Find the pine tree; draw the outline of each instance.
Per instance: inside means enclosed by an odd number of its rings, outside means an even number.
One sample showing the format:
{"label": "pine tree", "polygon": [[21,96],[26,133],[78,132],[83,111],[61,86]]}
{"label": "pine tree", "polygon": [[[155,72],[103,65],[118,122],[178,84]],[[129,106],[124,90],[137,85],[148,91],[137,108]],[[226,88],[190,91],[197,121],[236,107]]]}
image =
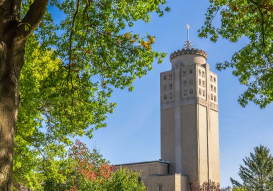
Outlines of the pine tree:
{"label": "pine tree", "polygon": [[245,157],[247,158],[243,159],[245,166],[240,165],[239,173],[238,173],[243,182],[242,184],[235,180],[231,178],[230,179],[233,185],[233,186],[240,187],[244,186],[245,187],[249,190],[262,191],[269,190],[273,190],[273,159],[271,155],[269,153],[270,150],[266,147],[260,145],[260,147],[255,147],[254,149],[255,153],[250,153],[250,157]]}

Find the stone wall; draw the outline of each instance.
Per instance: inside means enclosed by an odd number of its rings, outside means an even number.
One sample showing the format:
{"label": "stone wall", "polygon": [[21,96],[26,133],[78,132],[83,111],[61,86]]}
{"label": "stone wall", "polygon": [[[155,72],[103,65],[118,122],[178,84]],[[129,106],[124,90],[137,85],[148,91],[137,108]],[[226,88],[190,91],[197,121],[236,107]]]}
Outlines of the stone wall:
{"label": "stone wall", "polygon": [[211,147],[212,165],[212,180],[217,183],[219,182],[220,184],[220,167],[219,150],[219,130],[218,117],[218,113],[217,111],[211,110],[211,140]]}
{"label": "stone wall", "polygon": [[151,176],[143,178],[142,179],[143,182],[146,187],[148,187],[148,191],[159,191],[159,186],[161,186],[163,191],[187,191],[187,177],[185,176],[181,176],[181,174],[173,174],[175,175],[159,176]]}
{"label": "stone wall", "polygon": [[161,110],[161,159],[167,161],[169,161],[170,166],[169,169],[169,174],[174,174],[175,172],[175,126],[174,127],[175,119],[175,109],[173,108],[169,108],[171,109],[167,109]]}
{"label": "stone wall", "polygon": [[187,175],[189,183],[193,183],[197,181],[198,179],[198,150],[197,129],[197,106],[196,104],[193,104],[189,105],[185,105],[181,107],[181,113],[182,135],[182,159],[183,175]]}
{"label": "stone wall", "polygon": [[154,174],[160,175],[164,175],[168,174],[168,164],[163,162],[157,161],[153,161],[155,162],[150,162],[134,163],[130,164],[114,165],[114,169],[113,170],[114,172],[120,169],[120,167],[124,168],[126,167],[130,170],[132,170],[138,172],[143,171],[141,175],[141,177],[145,177]]}

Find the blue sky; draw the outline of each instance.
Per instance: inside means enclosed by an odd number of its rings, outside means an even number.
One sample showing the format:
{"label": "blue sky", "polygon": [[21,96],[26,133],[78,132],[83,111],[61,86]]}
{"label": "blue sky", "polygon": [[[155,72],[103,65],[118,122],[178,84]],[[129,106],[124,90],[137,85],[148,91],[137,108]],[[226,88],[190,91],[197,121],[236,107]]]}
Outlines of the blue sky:
{"label": "blue sky", "polygon": [[[155,62],[153,65],[153,70],[141,79],[137,79],[134,83],[134,91],[130,92],[123,90],[115,89],[112,98],[109,100],[118,104],[113,114],[108,115],[107,121],[107,128],[100,129],[94,132],[94,136],[91,140],[86,137],[79,138],[91,148],[94,144],[98,148],[105,158],[111,161],[112,164],[126,163],[156,160],[160,159],[160,73],[171,69],[171,65],[169,57],[172,52],[182,48],[187,38],[187,33],[185,25],[189,22],[190,28],[190,39],[195,47],[206,51],[208,55],[207,63],[209,63],[211,70],[218,75],[219,111],[220,156],[221,187],[231,185],[229,177],[240,180],[238,175],[239,169],[239,165],[243,163],[242,159],[254,152],[254,147],[259,146],[261,144],[267,147],[273,151],[272,139],[273,131],[273,103],[262,110],[254,104],[250,103],[243,109],[237,102],[238,97],[247,88],[239,84],[238,78],[232,75],[231,69],[219,72],[215,68],[217,62],[229,61],[234,53],[242,48],[248,43],[248,39],[244,37],[240,39],[237,43],[232,43],[227,40],[219,39],[217,43],[211,42],[207,39],[198,38],[197,30],[204,24],[206,10],[209,5],[208,0],[193,0],[189,1],[173,0],[167,0],[167,6],[171,7],[171,12],[167,13],[162,17],[152,13],[150,22],[146,24],[142,21],[136,22],[134,27],[127,29],[145,36],[146,32],[157,37],[153,49],[157,51],[167,52],[167,56],[163,63],[159,65]],[[63,16],[51,9],[55,21],[59,21]],[[212,23],[216,26],[220,26],[220,18],[218,15]]]}

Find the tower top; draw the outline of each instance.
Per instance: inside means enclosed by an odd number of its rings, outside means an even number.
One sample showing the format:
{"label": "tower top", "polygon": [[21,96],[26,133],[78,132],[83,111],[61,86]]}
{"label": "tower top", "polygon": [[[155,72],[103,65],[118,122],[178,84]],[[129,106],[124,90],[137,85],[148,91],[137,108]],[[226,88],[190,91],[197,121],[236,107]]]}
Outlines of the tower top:
{"label": "tower top", "polygon": [[187,25],[185,25],[187,29],[187,41],[185,43],[183,48],[188,49],[186,48],[190,49],[193,48],[193,44],[192,46],[191,41],[189,41],[189,31],[190,27],[187,22]]}
{"label": "tower top", "polygon": [[207,59],[207,53],[204,51],[200,49],[195,49],[189,40],[189,31],[190,27],[187,22],[187,25],[185,25],[187,29],[187,40],[184,45],[182,50],[178,50],[173,52],[170,56],[170,60],[173,66],[176,64],[190,65],[191,64],[205,64]]}

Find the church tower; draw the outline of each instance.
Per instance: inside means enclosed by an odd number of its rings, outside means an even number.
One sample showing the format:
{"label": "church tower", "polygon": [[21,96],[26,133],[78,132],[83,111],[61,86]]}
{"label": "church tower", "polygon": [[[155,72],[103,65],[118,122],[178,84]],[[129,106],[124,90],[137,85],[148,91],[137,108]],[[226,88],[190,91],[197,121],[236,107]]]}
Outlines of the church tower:
{"label": "church tower", "polygon": [[[217,75],[210,71],[209,64],[206,62],[208,54],[204,51],[199,49],[194,49],[189,39],[189,33],[188,34],[188,39],[182,50],[176,51],[170,55],[170,59],[172,66],[171,70],[164,72],[160,74],[160,94],[161,116],[161,159],[164,161],[169,161],[169,174],[181,173],[181,175],[186,176],[189,184],[200,183],[211,180],[217,183],[220,182],[219,144],[218,102],[218,96]],[[187,23],[187,32],[189,32],[189,27]]]}
{"label": "church tower", "polygon": [[218,104],[218,96],[217,75],[211,71],[207,62],[207,53],[199,49],[194,49],[189,39],[189,25],[187,24],[187,28],[188,38],[182,50],[176,51],[170,55],[171,66],[171,70],[164,72],[160,74],[160,83],[161,137],[161,159],[157,160],[114,165],[114,172],[122,168],[127,168],[134,171],[141,172],[141,176],[138,181],[142,181],[149,191],[186,191],[190,189],[190,185],[197,183],[202,184],[211,180],[216,183],[220,183],[219,143]]}

